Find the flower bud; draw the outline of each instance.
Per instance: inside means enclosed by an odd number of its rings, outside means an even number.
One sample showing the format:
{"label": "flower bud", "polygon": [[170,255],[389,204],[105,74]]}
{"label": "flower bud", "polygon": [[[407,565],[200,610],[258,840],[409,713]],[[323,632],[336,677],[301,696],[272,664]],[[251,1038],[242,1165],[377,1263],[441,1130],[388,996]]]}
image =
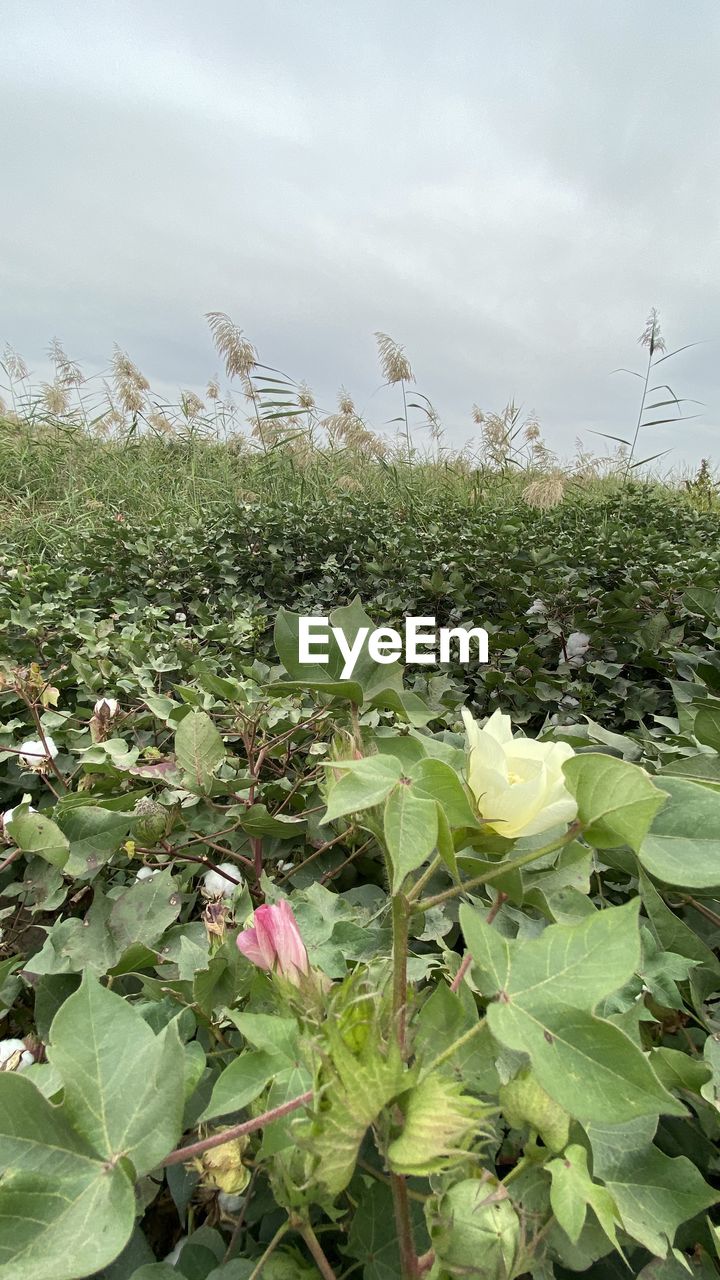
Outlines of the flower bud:
{"label": "flower bud", "polygon": [[517,1214],[504,1188],[489,1179],[466,1179],[452,1186],[435,1204],[431,1200],[426,1207],[426,1215],[436,1259],[445,1274],[452,1276],[479,1274],[477,1268],[480,1260],[483,1276],[500,1278],[517,1274],[516,1265],[521,1233]]}
{"label": "flower bud", "polygon": [[285,899],[276,904],[261,906],[254,913],[253,926],[242,931],[237,938],[238,949],[256,966],[266,971],[279,973],[295,986],[299,986],[302,978],[309,973],[308,955],[291,906]]}
{"label": "flower bud", "polygon": [[166,833],[168,816],[166,809],[151,797],[140,797],[134,807],[134,813],[138,819],[134,826],[134,833],[137,843],[153,849]]}

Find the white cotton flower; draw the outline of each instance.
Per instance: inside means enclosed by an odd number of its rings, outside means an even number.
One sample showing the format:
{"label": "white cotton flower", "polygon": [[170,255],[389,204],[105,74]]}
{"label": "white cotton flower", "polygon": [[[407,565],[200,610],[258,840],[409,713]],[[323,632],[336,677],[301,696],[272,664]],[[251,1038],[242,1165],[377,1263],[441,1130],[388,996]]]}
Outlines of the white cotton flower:
{"label": "white cotton flower", "polygon": [[570,662],[579,659],[581,663],[583,658],[590,646],[590,638],[587,634],[580,632],[573,632],[567,638],[565,642],[565,649],[568,661]]}
{"label": "white cotton flower", "polygon": [[509,839],[538,834],[575,818],[578,806],[566,787],[562,765],[575,754],[569,744],[541,742],[521,736],[513,738],[510,718],[498,709],[481,728],[466,708],[462,712],[467,735],[468,753],[467,780],[481,817],[492,830]]}
{"label": "white cotton flower", "polygon": [[48,763],[58,755],[58,749],[51,737],[46,734],[45,739],[47,750],[40,740],[27,740],[20,745],[18,756],[18,761],[23,768],[36,772],[42,773],[46,771]]}
{"label": "white cotton flower", "polygon": [[117,716],[119,709],[119,703],[116,698],[103,696],[97,700],[94,706],[94,714],[104,719],[113,719]]}
{"label": "white cotton flower", "polygon": [[540,614],[545,614],[547,610],[545,603],[541,599],[536,598],[526,612],[526,617],[529,617]]}
{"label": "white cotton flower", "polygon": [[[202,893],[209,898],[228,897],[233,897],[235,893],[244,887],[244,882],[235,863],[225,862],[218,864],[218,868],[207,871],[202,878]],[[227,875],[219,874],[222,872],[228,873]],[[233,879],[227,879],[229,875]]]}
{"label": "white cotton flower", "polygon": [[142,882],[150,879],[161,873],[160,872],[160,868],[152,869],[146,866],[142,866],[137,872],[135,878],[136,882]]}
{"label": "white cotton flower", "polygon": [[21,1071],[33,1064],[35,1060],[33,1055],[26,1047],[22,1040],[14,1038],[0,1040],[0,1071]]}

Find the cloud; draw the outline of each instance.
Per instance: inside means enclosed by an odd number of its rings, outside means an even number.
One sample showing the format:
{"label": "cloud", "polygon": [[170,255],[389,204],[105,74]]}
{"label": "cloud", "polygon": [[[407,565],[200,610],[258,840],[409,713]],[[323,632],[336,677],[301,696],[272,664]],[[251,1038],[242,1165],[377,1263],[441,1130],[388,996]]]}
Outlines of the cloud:
{"label": "cloud", "polygon": [[[0,334],[41,367],[44,347],[56,332],[79,360],[101,368],[115,340],[127,347],[150,378],[162,385],[199,386],[218,365],[201,317],[208,309],[227,309],[248,332],[266,360],[310,381],[325,404],[344,381],[372,418],[394,413],[380,393],[372,333],[383,328],[406,345],[422,388],[435,401],[455,442],[470,434],[470,405],[497,408],[512,396],[536,409],[552,443],[567,451],[580,429],[624,434],[636,414],[637,388],[610,371],[642,357],[635,344],[650,305],[659,305],[671,344],[710,339],[677,360],[678,390],[706,402],[703,418],[686,429],[673,457],[692,461],[717,449],[720,242],[715,231],[720,182],[716,73],[720,19],[714,0],[698,0],[689,13],[668,0],[609,1],[597,9],[559,0],[550,8],[519,0],[498,7],[453,0],[440,8],[423,0],[299,4],[277,0],[252,8],[218,0],[200,7],[183,0],[164,10],[135,0],[25,4],[7,0],[0,63],[0,111],[6,124],[0,230],[4,247]],[[647,434],[647,453],[666,445],[660,428]]]}

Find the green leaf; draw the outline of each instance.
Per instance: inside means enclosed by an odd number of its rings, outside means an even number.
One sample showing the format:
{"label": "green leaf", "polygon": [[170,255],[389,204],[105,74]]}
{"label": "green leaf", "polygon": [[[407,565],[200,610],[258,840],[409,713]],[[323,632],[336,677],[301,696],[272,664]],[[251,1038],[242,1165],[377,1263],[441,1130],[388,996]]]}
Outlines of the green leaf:
{"label": "green leaf", "polygon": [[413,781],[413,792],[416,796],[432,799],[438,802],[443,809],[451,827],[479,827],[478,823],[458,774],[447,764],[437,759],[426,758],[419,761],[410,768],[409,775]]}
{"label": "green leaf", "polygon": [[670,802],[656,818],[639,851],[640,862],[651,875],[666,883],[691,888],[708,888],[720,885],[720,794],[695,782],[677,778],[663,778],[663,787],[669,793]]}
{"label": "green leaf", "polygon": [[0,1078],[0,1168],[4,1171],[0,1184],[0,1280],[75,1280],[108,1266],[122,1250],[132,1234],[135,1216],[135,1198],[132,1184],[121,1166],[109,1167],[73,1131],[63,1109],[50,1105],[31,1082],[14,1073],[1,1073]]}
{"label": "green leaf", "polygon": [[287,1065],[287,1058],[260,1050],[255,1050],[240,1054],[223,1071],[215,1084],[210,1101],[199,1119],[206,1120],[243,1109],[258,1096],[274,1076]]}
{"label": "green leaf", "polygon": [[709,746],[716,752],[720,751],[720,702],[709,700],[701,705],[695,717],[693,728],[694,735],[701,744]]}
{"label": "green leaf", "polygon": [[[376,1183],[364,1190],[352,1219],[346,1249],[347,1253],[353,1258],[364,1264],[362,1275],[364,1280],[397,1280],[401,1273],[400,1250],[391,1192],[388,1187]],[[418,1252],[424,1252],[428,1244],[421,1204],[411,1199],[409,1206],[415,1243]]]}
{"label": "green leaf", "polygon": [[86,976],[79,989],[64,1002],[52,1022],[47,1058],[59,1070],[64,1086],[64,1110],[75,1126],[100,1154],[112,1162],[124,1157],[131,1160],[138,1176],[152,1170],[176,1144],[182,1132],[184,1057],[174,1020],[157,1036],[127,1001]]}
{"label": "green leaf", "polygon": [[431,799],[418,798],[410,786],[400,781],[391,791],[386,801],[384,813],[384,835],[393,870],[392,892],[397,893],[407,875],[422,865],[436,846],[438,834],[438,819],[436,802]]}
{"label": "green leaf", "polygon": [[18,846],[23,852],[41,857],[47,862],[59,868],[64,867],[68,859],[69,843],[59,826],[53,821],[40,814],[31,814],[24,805],[16,811],[12,820],[8,825],[8,831]]}
{"label": "green leaf", "polygon": [[629,981],[640,963],[640,942],[637,922],[639,901],[597,912],[577,925],[549,925],[538,938],[511,942],[486,923],[479,912],[464,904],[460,909],[460,922],[468,946],[483,975],[482,993],[493,998],[486,1013],[491,1033],[508,1048],[529,1054],[537,1079],[550,1096],[581,1122],[601,1119],[612,1113],[618,1121],[645,1114],[685,1114],[685,1109],[660,1085],[643,1053],[620,1028],[593,1015],[594,1005]]}
{"label": "green leaf", "polygon": [[332,768],[343,768],[345,775],[330,790],[326,813],[322,816],[322,824],[334,821],[338,818],[370,808],[382,802],[403,774],[400,762],[391,755],[376,755],[356,761],[345,761],[333,763]]}
{"label": "green leaf", "polygon": [[79,878],[84,878],[94,875],[119,847],[133,824],[133,815],[95,806],[80,806],[66,811],[60,819],[60,826],[70,846],[69,856],[64,869],[67,875]]}
{"label": "green leaf", "polygon": [[574,756],[563,765],[568,787],[578,804],[578,816],[585,829],[583,833],[586,839],[597,848],[602,849],[628,845],[637,853],[656,813],[666,802],[666,795],[654,785],[644,770],[626,761],[597,753],[588,753]]}
{"label": "green leaf", "polygon": [[718,1195],[705,1181],[693,1163],[685,1156],[671,1158],[653,1146],[626,1151],[614,1149],[604,1144],[597,1148],[591,1131],[594,1155],[594,1174],[604,1182],[616,1203],[625,1231],[657,1257],[665,1257],[680,1224],[717,1202]]}
{"label": "green leaf", "polygon": [[205,794],[210,790],[215,770],[225,757],[225,750],[222,739],[211,718],[204,711],[192,710],[181,720],[175,735],[175,753],[178,764],[191,783],[193,789]]}
{"label": "green leaf", "polygon": [[690,927],[668,907],[649,878],[641,872],[639,880],[640,889],[644,907],[658,941],[666,951],[682,955],[718,972],[720,968],[720,963],[714,953]]}
{"label": "green leaf", "polygon": [[620,1221],[617,1207],[610,1192],[593,1181],[588,1170],[588,1159],[586,1150],[578,1145],[571,1145],[566,1149],[562,1158],[551,1161],[546,1167],[552,1178],[550,1197],[551,1207],[559,1224],[574,1244],[578,1241],[584,1225],[588,1206],[593,1209],[603,1230],[615,1248],[619,1249],[616,1233],[616,1224]]}

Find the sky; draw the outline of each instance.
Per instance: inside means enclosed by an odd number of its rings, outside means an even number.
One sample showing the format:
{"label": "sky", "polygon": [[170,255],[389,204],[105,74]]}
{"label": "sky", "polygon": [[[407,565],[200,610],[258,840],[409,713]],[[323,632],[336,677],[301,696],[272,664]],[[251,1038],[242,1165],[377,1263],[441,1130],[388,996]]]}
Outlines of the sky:
{"label": "sky", "polygon": [[451,445],[473,438],[471,405],[497,411],[511,398],[537,414],[550,445],[567,455],[578,435],[595,448],[607,447],[592,431],[622,436],[634,430],[641,383],[616,368],[643,368],[638,339],[650,307],[658,307],[668,349],[700,342],[661,367],[676,394],[702,401],[693,422],[646,431],[640,452],[673,447],[668,466],[720,458],[720,11],[717,0],[546,0],[341,0],[172,0],[3,0],[0,51],[0,339],[20,351],[39,377],[47,375],[46,347],[55,335],[88,371],[103,370],[117,342],[158,388],[201,387],[219,367],[203,315],[227,311],[257,347],[261,360],[309,383],[321,405],[331,410],[340,383],[377,426],[398,411],[381,384],[373,334],[384,330],[405,347],[421,390],[435,403]]}

